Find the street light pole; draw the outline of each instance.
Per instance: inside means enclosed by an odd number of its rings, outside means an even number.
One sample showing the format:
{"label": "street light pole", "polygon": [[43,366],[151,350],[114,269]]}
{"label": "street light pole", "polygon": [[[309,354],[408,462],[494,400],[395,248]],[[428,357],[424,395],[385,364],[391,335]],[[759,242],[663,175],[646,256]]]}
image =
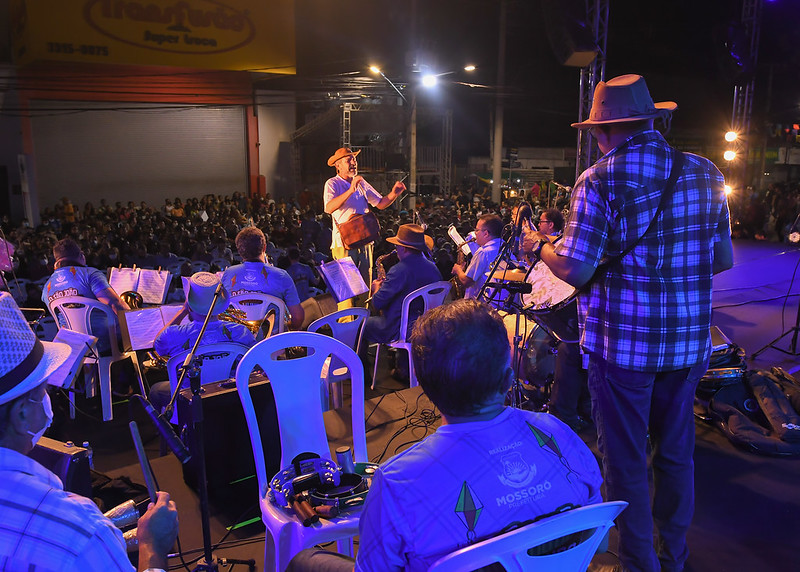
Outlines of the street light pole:
{"label": "street light pole", "polygon": [[411,115],[410,128],[409,181],[409,209],[414,212],[416,205],[417,179],[417,104],[416,87],[411,87]]}

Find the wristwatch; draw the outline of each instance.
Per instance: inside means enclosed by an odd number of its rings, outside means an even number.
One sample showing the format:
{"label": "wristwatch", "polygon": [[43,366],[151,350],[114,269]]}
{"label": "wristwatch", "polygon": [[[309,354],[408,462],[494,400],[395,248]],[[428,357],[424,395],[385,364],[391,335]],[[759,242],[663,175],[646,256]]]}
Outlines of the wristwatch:
{"label": "wristwatch", "polygon": [[541,251],[545,243],[550,242],[545,239],[539,239],[534,245],[531,253],[534,257],[539,258],[541,257]]}

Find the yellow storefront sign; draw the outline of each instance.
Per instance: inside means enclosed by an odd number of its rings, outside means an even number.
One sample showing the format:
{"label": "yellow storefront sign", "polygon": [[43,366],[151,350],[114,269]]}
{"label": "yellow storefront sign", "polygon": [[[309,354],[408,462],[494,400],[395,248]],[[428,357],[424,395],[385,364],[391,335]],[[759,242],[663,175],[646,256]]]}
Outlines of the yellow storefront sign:
{"label": "yellow storefront sign", "polygon": [[138,0],[11,0],[12,29],[15,63],[22,65],[38,61],[58,61],[148,65],[281,73],[295,74],[294,0]]}

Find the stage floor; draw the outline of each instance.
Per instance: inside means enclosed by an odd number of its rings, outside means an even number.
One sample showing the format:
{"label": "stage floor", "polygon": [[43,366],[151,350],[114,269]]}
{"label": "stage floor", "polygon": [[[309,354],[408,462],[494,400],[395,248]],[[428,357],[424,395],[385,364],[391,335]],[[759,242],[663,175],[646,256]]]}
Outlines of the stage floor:
{"label": "stage floor", "polygon": [[[697,420],[696,475],[696,513],[688,538],[691,552],[688,569],[714,572],[747,570],[774,571],[800,570],[800,549],[796,548],[800,525],[800,459],[759,456],[736,448],[715,428]],[[768,346],[754,361],[748,358],[795,325],[800,297],[800,285],[792,282],[800,261],[800,249],[793,246],[740,240],[734,241],[735,268],[714,277],[714,323],[735,343],[746,349],[749,369],[779,366],[790,372],[798,372],[800,365],[798,358]],[[432,432],[439,422],[431,404],[418,389],[393,392],[403,388],[381,367],[377,393],[367,390],[368,446],[370,458],[379,463]],[[126,475],[142,483],[127,428],[128,407],[122,403],[115,405],[115,421],[106,424],[85,418],[60,424],[52,438],[81,442],[87,439],[93,443],[96,468],[112,476]],[[263,567],[263,529],[255,499],[249,494],[232,490],[211,501],[211,540],[218,543],[233,524],[255,520],[230,532],[216,556],[255,560],[257,571]],[[171,455],[159,457],[159,443],[147,419],[134,412],[146,442],[146,447],[161,488],[169,491],[177,502],[181,521],[180,543],[184,551],[202,549],[199,501],[196,493],[184,483],[179,462]],[[326,417],[334,444],[347,432],[346,418],[336,411]],[[580,435],[596,451],[596,435],[591,427]],[[789,350],[790,335],[775,346]],[[252,482],[240,484],[244,490],[252,490]],[[248,435],[241,435],[244,445],[249,441]]]}

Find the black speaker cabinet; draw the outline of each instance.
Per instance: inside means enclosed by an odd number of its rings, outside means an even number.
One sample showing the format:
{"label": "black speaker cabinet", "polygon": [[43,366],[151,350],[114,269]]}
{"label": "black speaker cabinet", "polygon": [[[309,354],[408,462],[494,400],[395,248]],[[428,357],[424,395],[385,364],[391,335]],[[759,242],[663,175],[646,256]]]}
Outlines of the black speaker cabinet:
{"label": "black speaker cabinet", "polygon": [[62,442],[42,436],[37,443],[29,456],[51,471],[59,477],[63,483],[66,490],[92,499],[92,487],[88,449],[74,445],[72,442]]}
{"label": "black speaker cabinet", "polygon": [[[203,384],[201,398],[203,413],[203,434],[209,497],[222,498],[231,492],[231,488],[246,488],[249,500],[257,498],[257,482],[250,438],[244,415],[235,384],[232,380]],[[262,377],[250,381],[250,390],[259,424],[265,459],[267,477],[271,478],[280,469],[280,440],[277,417],[272,390],[268,381]],[[181,391],[177,400],[177,410],[182,439],[192,453],[192,457],[183,467],[184,481],[197,492],[200,467],[196,453],[198,445],[193,425],[191,400],[193,395],[188,388]]]}

